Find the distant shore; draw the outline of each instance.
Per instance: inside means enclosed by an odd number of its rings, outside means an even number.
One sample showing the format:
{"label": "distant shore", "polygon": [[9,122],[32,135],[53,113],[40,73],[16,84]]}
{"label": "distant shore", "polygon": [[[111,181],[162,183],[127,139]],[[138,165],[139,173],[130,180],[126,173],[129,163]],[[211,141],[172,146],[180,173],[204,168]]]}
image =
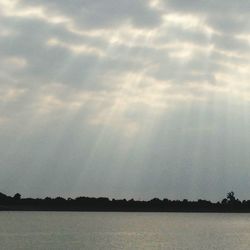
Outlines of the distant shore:
{"label": "distant shore", "polygon": [[128,200],[124,199],[117,200],[104,197],[95,198],[89,197],[78,197],[74,199],[68,197],[67,199],[60,197],[53,198],[47,197],[43,199],[39,198],[22,198],[19,193],[15,194],[13,197],[0,193],[0,211],[64,211],[107,212],[189,212],[204,213],[208,212],[213,213],[250,213],[250,200],[245,200],[241,201],[235,198],[234,192],[229,192],[226,198],[221,201],[215,202],[200,199],[196,201],[182,200],[177,200],[161,199],[155,198],[148,201],[141,201],[132,199]]}

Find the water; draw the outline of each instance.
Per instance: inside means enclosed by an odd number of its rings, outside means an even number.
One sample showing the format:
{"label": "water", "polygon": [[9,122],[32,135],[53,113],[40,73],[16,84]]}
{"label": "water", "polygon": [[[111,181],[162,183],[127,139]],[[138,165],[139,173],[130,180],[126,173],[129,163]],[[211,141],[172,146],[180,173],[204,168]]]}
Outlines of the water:
{"label": "water", "polygon": [[233,250],[250,249],[250,215],[246,214],[217,214],[159,213],[95,213],[63,212],[0,212],[0,250],[19,249],[31,250],[48,249],[57,249],[64,250],[79,249],[102,250],[148,249],[195,250],[222,249]]}

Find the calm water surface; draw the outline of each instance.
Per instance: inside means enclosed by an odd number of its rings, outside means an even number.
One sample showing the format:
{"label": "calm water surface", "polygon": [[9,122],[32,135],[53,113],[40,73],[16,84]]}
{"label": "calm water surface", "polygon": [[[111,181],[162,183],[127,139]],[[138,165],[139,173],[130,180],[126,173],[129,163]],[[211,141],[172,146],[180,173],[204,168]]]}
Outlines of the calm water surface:
{"label": "calm water surface", "polygon": [[109,250],[116,249],[120,250],[129,249],[141,249],[145,250],[150,249],[196,250],[221,249],[233,250],[250,249],[250,215],[246,214],[202,214],[168,213],[100,213],[56,212],[0,212],[0,249],[26,249],[24,250],[54,249],[67,250],[72,249]]}

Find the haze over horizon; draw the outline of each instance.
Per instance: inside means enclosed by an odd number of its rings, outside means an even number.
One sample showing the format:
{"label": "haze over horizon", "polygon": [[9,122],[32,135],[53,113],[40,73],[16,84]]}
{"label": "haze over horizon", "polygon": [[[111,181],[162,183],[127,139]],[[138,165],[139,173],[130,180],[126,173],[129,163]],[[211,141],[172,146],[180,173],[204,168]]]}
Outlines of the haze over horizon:
{"label": "haze over horizon", "polygon": [[249,19],[250,1],[240,0],[201,1],[193,0],[58,0],[0,0],[0,192],[11,194],[19,192],[24,196],[40,197],[51,196],[107,196],[113,198],[149,199],[154,197],[174,199],[195,199],[202,198],[216,200],[224,198],[227,192],[233,190],[240,199],[250,199],[250,84],[250,23]]}

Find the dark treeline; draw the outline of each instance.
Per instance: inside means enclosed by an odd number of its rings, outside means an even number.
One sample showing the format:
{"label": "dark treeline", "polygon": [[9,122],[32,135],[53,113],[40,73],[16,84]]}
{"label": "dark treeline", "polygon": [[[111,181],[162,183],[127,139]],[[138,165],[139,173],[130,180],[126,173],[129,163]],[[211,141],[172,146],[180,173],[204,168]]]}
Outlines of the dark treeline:
{"label": "dark treeline", "polygon": [[250,212],[250,200],[245,200],[241,201],[235,198],[234,192],[228,193],[226,198],[221,201],[215,202],[200,199],[196,201],[180,200],[159,199],[157,198],[147,201],[125,200],[127,199],[117,200],[103,197],[99,198],[79,197],[74,199],[70,198],[66,199],[61,197],[53,198],[47,197],[43,199],[37,198],[22,198],[19,193],[15,194],[13,197],[0,193],[0,210],[5,211],[125,211],[130,212],[134,211],[141,212]]}

